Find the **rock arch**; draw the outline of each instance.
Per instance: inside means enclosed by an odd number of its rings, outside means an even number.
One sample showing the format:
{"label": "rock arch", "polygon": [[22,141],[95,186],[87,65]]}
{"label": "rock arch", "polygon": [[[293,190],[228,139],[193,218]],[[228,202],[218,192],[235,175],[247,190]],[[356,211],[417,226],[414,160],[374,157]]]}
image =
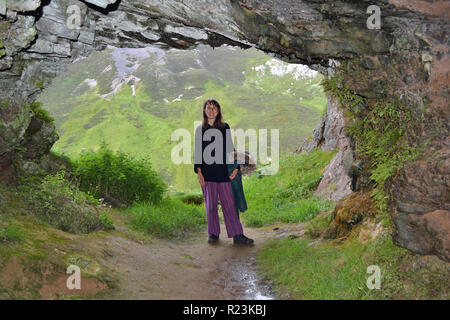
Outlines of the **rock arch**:
{"label": "rock arch", "polygon": [[[360,120],[376,109],[377,103],[395,97],[400,98],[414,126],[405,126],[408,131],[423,148],[420,156],[399,166],[395,174],[386,182],[390,209],[396,228],[396,239],[399,244],[421,254],[435,253],[448,260],[450,219],[449,183],[450,179],[448,83],[449,68],[449,3],[445,1],[404,0],[344,1],[284,0],[186,0],[181,1],[161,0],[1,0],[0,6],[0,182],[12,183],[16,175],[14,164],[19,152],[33,163],[49,150],[58,137],[53,126],[37,116],[30,108],[31,104],[58,73],[68,64],[110,44],[119,47],[139,47],[151,45],[189,49],[200,43],[219,46],[225,43],[245,48],[253,46],[287,62],[303,63],[330,76],[336,74],[329,88],[329,102],[332,107],[315,131],[313,140],[308,142],[303,149],[340,147],[340,159],[336,160],[337,168],[342,168],[345,161],[352,163],[354,159],[347,154],[362,145],[357,133],[347,134],[336,123],[337,118],[345,122]],[[366,26],[368,5],[377,5],[381,11],[381,29],[370,30]],[[68,29],[67,20],[71,14],[70,5],[79,8],[81,25],[79,29]],[[366,172],[361,175],[361,184],[368,183],[372,168],[366,166]],[[362,157],[363,164],[370,164],[371,159]],[[343,116],[350,111],[354,120]]]}

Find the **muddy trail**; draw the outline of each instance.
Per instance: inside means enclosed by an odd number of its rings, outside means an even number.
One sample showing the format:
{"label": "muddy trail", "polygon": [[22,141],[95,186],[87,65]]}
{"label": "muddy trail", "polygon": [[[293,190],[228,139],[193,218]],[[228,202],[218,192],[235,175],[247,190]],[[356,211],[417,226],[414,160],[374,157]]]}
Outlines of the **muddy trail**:
{"label": "muddy trail", "polygon": [[84,249],[86,254],[93,255],[97,252],[102,252],[102,258],[97,261],[115,272],[113,276],[119,280],[119,288],[115,290],[109,290],[96,297],[103,299],[229,299],[275,299],[269,284],[258,278],[256,264],[256,255],[263,242],[273,236],[274,232],[270,229],[261,229],[245,228],[246,235],[254,239],[256,243],[252,246],[233,245],[232,239],[226,237],[225,226],[221,224],[220,242],[212,245],[207,243],[207,232],[195,234],[184,240],[175,241],[155,239],[149,244],[141,243],[116,235],[111,235],[101,239],[90,241]]}
{"label": "muddy trail", "polygon": [[[204,300],[265,299],[288,298],[275,295],[272,285],[258,276],[257,253],[268,239],[286,236],[291,231],[299,233],[301,225],[273,225],[260,228],[244,227],[244,233],[255,241],[253,246],[233,245],[233,238],[228,238],[221,214],[221,231],[219,243],[209,245],[206,225],[203,231],[188,234],[182,239],[163,239],[138,231],[131,227],[129,216],[119,209],[111,209],[110,216],[114,221],[115,229],[109,231],[101,230],[86,234],[75,234],[62,231],[41,222],[30,213],[27,208],[18,205],[11,208],[0,222],[4,225],[6,220],[24,232],[24,240],[20,241],[2,242],[0,248],[0,299],[175,299]],[[77,265],[81,271],[81,289],[71,290],[66,286],[69,276],[67,268],[71,265]]]}

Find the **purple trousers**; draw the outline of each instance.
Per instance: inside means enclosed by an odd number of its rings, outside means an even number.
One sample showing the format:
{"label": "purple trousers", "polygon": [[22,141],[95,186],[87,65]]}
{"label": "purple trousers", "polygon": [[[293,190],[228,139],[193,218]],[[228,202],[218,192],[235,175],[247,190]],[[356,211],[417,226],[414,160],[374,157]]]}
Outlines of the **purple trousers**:
{"label": "purple trousers", "polygon": [[238,216],[237,217],[231,185],[231,182],[217,182],[205,181],[205,186],[202,187],[207,215],[207,223],[208,233],[219,236],[220,232],[220,226],[218,212],[218,198],[220,201],[224,217],[225,225],[227,230],[228,238],[238,235],[243,234],[243,229]]}

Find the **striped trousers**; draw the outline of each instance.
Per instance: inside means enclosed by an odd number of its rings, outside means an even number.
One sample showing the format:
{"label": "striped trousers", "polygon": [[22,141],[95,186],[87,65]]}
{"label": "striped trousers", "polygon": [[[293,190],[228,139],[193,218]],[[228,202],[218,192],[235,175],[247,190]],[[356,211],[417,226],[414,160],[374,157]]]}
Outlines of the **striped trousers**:
{"label": "striped trousers", "polygon": [[202,187],[207,215],[207,223],[208,233],[219,236],[220,232],[220,226],[218,212],[218,198],[220,201],[224,217],[225,224],[227,231],[228,238],[238,235],[243,234],[243,229],[238,216],[237,217],[231,186],[231,182],[217,182],[205,181],[205,186]]}

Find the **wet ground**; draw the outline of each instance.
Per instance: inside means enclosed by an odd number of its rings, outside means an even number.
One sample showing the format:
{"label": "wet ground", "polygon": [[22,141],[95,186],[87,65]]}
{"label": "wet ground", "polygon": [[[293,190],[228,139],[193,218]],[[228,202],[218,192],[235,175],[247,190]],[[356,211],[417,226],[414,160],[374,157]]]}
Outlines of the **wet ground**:
{"label": "wet ground", "polygon": [[256,258],[250,255],[247,259],[231,259],[226,265],[226,267],[221,268],[222,274],[223,276],[215,281],[224,283],[225,290],[229,290],[231,294],[235,291],[239,293],[235,297],[235,299],[262,300],[270,300],[274,299],[274,293],[271,284],[262,280],[258,275],[256,269]]}
{"label": "wet ground", "polygon": [[265,240],[274,236],[271,229],[266,230],[249,228],[244,228],[246,235],[256,241],[253,246],[234,245],[231,238],[227,238],[224,225],[222,223],[219,243],[212,245],[207,243],[207,235],[206,231],[183,241],[156,240],[150,244],[140,244],[134,241],[115,235],[109,237],[106,241],[92,242],[86,250],[102,250],[103,256],[98,262],[116,271],[114,277],[120,278],[120,289],[104,294],[101,298],[108,299],[174,299],[225,300],[244,299],[275,299],[270,284],[263,281],[258,277],[256,259],[257,252]]}

